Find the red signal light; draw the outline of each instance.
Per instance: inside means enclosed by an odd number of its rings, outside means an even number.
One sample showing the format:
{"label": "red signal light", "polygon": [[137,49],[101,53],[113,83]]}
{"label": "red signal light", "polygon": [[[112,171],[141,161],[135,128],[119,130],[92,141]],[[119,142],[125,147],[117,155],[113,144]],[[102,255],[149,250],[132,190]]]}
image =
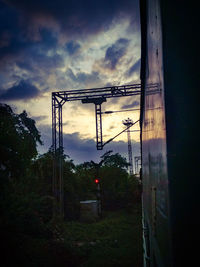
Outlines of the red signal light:
{"label": "red signal light", "polygon": [[99,184],[99,179],[96,178],[94,181],[96,184]]}

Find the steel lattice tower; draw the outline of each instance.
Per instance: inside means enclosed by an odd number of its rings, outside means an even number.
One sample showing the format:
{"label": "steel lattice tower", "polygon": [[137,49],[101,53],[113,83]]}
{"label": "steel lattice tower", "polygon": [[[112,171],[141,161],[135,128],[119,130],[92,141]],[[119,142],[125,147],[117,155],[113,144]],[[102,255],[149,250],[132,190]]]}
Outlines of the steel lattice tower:
{"label": "steel lattice tower", "polygon": [[[132,152],[131,137],[130,132],[130,128],[128,128],[127,131],[128,146],[128,150],[129,164],[129,169],[130,175],[133,175],[133,167]],[[123,124],[128,127],[128,126],[132,126],[133,125],[133,121],[129,118],[127,119],[122,121]]]}

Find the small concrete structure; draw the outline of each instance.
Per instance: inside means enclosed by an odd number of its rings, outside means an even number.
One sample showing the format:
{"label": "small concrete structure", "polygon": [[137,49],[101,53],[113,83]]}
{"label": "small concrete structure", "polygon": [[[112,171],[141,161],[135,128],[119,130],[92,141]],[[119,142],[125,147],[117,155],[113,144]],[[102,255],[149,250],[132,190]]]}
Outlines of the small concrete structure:
{"label": "small concrete structure", "polygon": [[98,201],[96,200],[87,200],[85,201],[80,201],[80,221],[87,222],[91,222],[95,221],[98,217]]}

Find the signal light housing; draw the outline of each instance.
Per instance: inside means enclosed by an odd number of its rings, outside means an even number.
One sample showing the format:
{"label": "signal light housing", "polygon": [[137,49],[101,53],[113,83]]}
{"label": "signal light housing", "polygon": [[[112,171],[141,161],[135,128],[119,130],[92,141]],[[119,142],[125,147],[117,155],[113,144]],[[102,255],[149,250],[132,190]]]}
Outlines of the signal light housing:
{"label": "signal light housing", "polygon": [[95,178],[94,182],[96,183],[94,184],[99,184],[99,179],[97,178]]}

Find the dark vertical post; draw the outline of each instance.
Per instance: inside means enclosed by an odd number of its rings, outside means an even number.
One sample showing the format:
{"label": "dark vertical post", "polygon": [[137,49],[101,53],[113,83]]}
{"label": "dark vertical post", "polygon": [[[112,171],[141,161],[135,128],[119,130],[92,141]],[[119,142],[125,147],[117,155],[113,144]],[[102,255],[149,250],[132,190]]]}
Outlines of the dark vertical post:
{"label": "dark vertical post", "polygon": [[98,183],[97,188],[97,202],[98,216],[101,217],[102,215],[102,205],[101,201],[102,203],[101,192],[100,183]]}
{"label": "dark vertical post", "polygon": [[59,156],[58,162],[59,166],[59,212],[61,217],[65,216],[64,215],[64,202],[63,185],[63,141],[62,124],[62,105],[60,102],[58,105],[58,126],[59,134],[58,132],[59,138],[59,152],[58,150]]}
{"label": "dark vertical post", "polygon": [[138,160],[139,160],[137,156],[136,161],[136,165],[137,163],[136,168],[136,173],[138,173]]}
{"label": "dark vertical post", "polygon": [[97,150],[101,150],[103,149],[103,145],[102,130],[102,119],[101,108],[101,104],[95,104],[95,108],[96,120],[96,142]]}
{"label": "dark vertical post", "polygon": [[57,148],[56,141],[57,138],[56,133],[56,97],[54,93],[52,93],[52,141],[53,159],[53,169],[52,186],[52,191],[54,198],[55,196],[55,200],[53,203],[53,216],[55,216],[57,212],[56,213],[57,207],[57,194],[56,190],[57,172],[57,157],[56,152]]}
{"label": "dark vertical post", "polygon": [[135,175],[137,173],[136,170],[136,157],[134,157],[134,161],[135,171]]}
{"label": "dark vertical post", "polygon": [[129,161],[130,167],[129,165],[130,175],[133,175],[133,169],[132,154],[132,147],[131,142],[130,129],[127,129],[127,133],[128,143],[128,149]]}
{"label": "dark vertical post", "polygon": [[63,182],[63,144],[62,123],[62,104],[59,102],[54,93],[52,93],[52,138],[53,160],[53,169],[52,186],[53,196],[55,197],[55,201],[53,207],[53,217],[59,214],[62,218],[63,217],[64,213],[64,207]]}

